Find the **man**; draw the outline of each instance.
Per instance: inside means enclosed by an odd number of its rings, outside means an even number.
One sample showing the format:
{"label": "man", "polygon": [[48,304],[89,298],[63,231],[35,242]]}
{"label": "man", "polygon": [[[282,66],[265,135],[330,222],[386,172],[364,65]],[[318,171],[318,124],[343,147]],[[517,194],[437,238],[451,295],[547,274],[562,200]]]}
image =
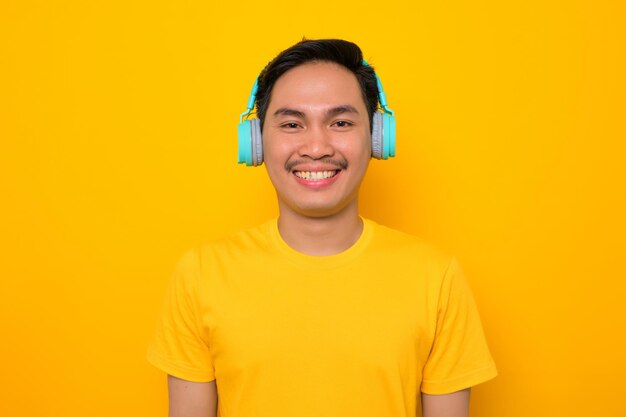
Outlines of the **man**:
{"label": "man", "polygon": [[474,302],[456,262],[416,238],[381,226],[358,215],[358,192],[372,154],[380,155],[380,141],[390,140],[389,117],[380,117],[378,80],[355,44],[340,40],[306,40],[282,52],[260,73],[256,95],[257,122],[242,126],[244,147],[250,129],[260,129],[251,135],[254,164],[264,162],[279,200],[279,219],[190,251],[180,262],[168,292],[149,357],[150,362],[169,374],[170,417],[216,416],[218,405],[220,417],[385,417],[416,416],[421,408],[424,417],[467,417],[470,387],[495,376],[496,370],[485,343]]}

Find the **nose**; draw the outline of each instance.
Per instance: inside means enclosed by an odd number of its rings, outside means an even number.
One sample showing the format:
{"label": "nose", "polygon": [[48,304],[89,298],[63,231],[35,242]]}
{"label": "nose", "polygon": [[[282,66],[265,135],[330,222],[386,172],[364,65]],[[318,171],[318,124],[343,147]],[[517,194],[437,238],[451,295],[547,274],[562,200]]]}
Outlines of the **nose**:
{"label": "nose", "polygon": [[334,155],[334,148],[332,144],[332,134],[322,127],[311,127],[302,137],[302,142],[298,150],[299,156],[304,157],[308,157],[312,159],[319,159]]}

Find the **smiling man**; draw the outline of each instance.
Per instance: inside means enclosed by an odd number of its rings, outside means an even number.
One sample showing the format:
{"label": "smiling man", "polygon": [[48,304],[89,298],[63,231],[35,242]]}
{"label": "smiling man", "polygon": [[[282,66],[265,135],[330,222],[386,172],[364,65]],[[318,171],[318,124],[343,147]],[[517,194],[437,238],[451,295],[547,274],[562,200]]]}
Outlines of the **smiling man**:
{"label": "smiling man", "polygon": [[279,217],[260,226],[191,250],[180,262],[169,289],[148,357],[151,363],[169,374],[170,417],[216,416],[225,417],[416,417],[463,417],[469,414],[469,388],[496,375],[473,299],[456,261],[419,239],[380,225],[359,216],[358,191],[372,156],[385,159],[393,132],[383,93],[373,69],[364,62],[358,46],[344,40],[306,40],[280,53],[260,74],[248,107],[255,105],[258,118],[240,124],[240,144],[250,165],[265,164],[278,198]]}

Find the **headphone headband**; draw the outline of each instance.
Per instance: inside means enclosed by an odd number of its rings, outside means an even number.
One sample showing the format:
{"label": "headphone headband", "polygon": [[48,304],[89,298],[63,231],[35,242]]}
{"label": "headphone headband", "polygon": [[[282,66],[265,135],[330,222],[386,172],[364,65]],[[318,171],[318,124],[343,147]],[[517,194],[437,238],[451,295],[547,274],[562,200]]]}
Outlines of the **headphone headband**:
{"label": "headphone headband", "polygon": [[[256,96],[258,91],[258,86],[260,74],[256,78],[249,96],[247,106],[247,110],[240,115],[240,122],[242,122],[244,117],[248,117],[254,108],[256,100]],[[382,109],[387,113],[394,116],[394,112],[388,106],[386,95],[383,88],[382,84],[378,76],[374,70],[375,79],[377,84],[379,103]],[[365,60],[362,60],[363,65],[371,67]]]}

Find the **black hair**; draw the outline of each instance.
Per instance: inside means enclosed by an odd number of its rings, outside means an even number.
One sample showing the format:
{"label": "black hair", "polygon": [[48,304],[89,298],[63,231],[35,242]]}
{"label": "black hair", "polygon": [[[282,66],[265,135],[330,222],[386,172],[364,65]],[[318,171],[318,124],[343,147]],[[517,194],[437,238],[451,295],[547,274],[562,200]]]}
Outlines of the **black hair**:
{"label": "black hair", "polygon": [[336,39],[307,40],[303,40],[283,51],[270,62],[259,75],[256,99],[256,114],[263,126],[273,87],[277,80],[287,71],[300,65],[314,61],[332,62],[343,66],[355,75],[358,81],[368,113],[371,129],[373,116],[378,107],[378,87],[374,70],[371,66],[363,64],[363,55],[361,49],[355,44],[346,40]]}

